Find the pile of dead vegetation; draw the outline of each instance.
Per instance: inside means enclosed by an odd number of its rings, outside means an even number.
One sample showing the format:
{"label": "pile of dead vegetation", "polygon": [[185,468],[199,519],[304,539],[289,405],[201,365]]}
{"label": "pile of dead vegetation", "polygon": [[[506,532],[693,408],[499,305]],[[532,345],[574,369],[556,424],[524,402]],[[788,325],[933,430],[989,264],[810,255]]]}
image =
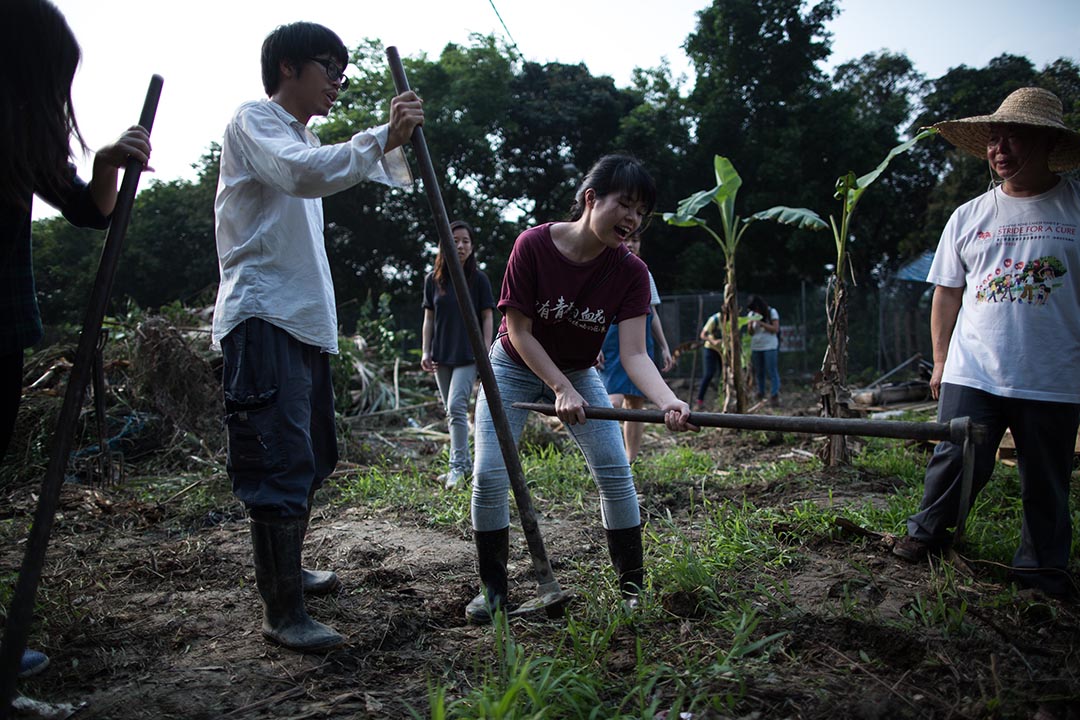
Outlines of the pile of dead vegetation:
{"label": "pile of dead vegetation", "polygon": [[[91,483],[114,482],[135,467],[141,475],[197,471],[210,465],[223,470],[226,448],[221,387],[222,360],[220,351],[211,346],[210,311],[171,307],[157,313],[134,310],[119,318],[108,318],[105,324],[99,355],[77,422],[68,479]],[[410,407],[425,412],[433,409],[434,384],[415,362],[400,357],[400,336],[385,319],[362,329],[374,335],[375,340],[360,334],[340,338],[340,354],[332,358],[343,459],[357,460],[368,445],[354,434],[364,429],[363,417],[377,418],[382,425],[408,423]],[[22,402],[8,453],[0,465],[0,487],[40,481],[48,464],[58,416],[63,402],[78,342],[77,332],[71,330],[54,343],[28,354],[24,365]],[[92,388],[99,383],[103,390],[99,399]]]}

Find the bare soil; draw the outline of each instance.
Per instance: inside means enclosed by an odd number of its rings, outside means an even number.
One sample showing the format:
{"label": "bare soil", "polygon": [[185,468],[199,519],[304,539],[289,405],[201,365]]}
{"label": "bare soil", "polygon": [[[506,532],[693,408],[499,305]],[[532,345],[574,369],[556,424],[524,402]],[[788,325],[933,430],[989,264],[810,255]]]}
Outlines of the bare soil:
{"label": "bare soil", "polygon": [[[139,720],[147,718],[400,718],[428,714],[428,692],[433,681],[449,685],[451,697],[479,683],[493,654],[494,632],[465,624],[463,608],[475,593],[474,553],[465,521],[449,530],[434,530],[407,512],[380,513],[358,505],[321,505],[315,512],[306,546],[307,563],[337,570],[345,587],[335,596],[309,599],[310,613],[348,636],[345,648],[323,655],[300,655],[269,644],[261,637],[247,524],[239,507],[225,499],[219,509],[196,519],[183,514],[180,499],[162,503],[144,500],[135,481],[116,486],[65,485],[39,597],[39,610],[50,614],[31,634],[31,644],[49,653],[53,666],[39,677],[20,682],[20,692],[43,701],[85,704],[76,717]],[[801,612],[763,621],[754,638],[786,630],[781,650],[748,672],[742,698],[726,712],[702,710],[694,718],[1080,718],[1080,613],[1075,605],[1023,592],[1001,607],[968,605],[969,634],[955,636],[898,622],[917,594],[932,593],[930,569],[892,557],[889,538],[853,533],[799,540],[777,525],[778,538],[796,545],[801,560],[771,575],[788,584],[790,604]],[[646,516],[684,518],[690,492],[784,509],[797,502],[884,502],[895,489],[895,478],[818,471],[807,469],[789,478],[721,490],[692,477],[675,492],[640,486]],[[556,574],[568,589],[587,584],[582,572],[611,572],[595,506],[561,515],[541,505],[541,525]],[[708,450],[719,472],[738,464],[763,464],[817,450],[813,437],[791,445],[760,433],[707,432],[675,437],[649,431],[645,443],[646,459],[677,442]],[[0,570],[10,579],[21,561],[26,527],[36,502],[37,486],[23,482],[5,489],[5,543],[0,554]],[[731,640],[708,636],[691,597],[660,598],[683,642],[698,643],[704,653]],[[1001,591],[1000,570],[957,558],[969,596]],[[515,524],[511,559],[512,591],[520,600],[535,589],[524,541]],[[369,444],[393,443],[435,469],[437,440],[396,436],[384,428]],[[633,668],[633,637],[618,637],[608,660],[610,672]],[[544,635],[555,621],[519,618],[510,627],[523,644]],[[844,597],[862,610],[858,614],[837,611]],[[783,413],[801,410],[789,398]]]}

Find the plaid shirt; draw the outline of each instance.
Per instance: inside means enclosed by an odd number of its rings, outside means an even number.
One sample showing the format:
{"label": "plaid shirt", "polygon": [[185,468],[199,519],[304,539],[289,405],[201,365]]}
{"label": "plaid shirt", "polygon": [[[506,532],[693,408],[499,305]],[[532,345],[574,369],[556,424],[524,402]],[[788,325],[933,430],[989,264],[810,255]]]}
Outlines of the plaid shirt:
{"label": "plaid shirt", "polygon": [[[43,332],[34,285],[31,243],[31,210],[7,204],[0,208],[0,355],[11,355],[35,344],[41,339]],[[86,185],[75,174],[75,169],[72,165],[69,169],[72,182],[68,188],[58,195],[39,189],[41,197],[60,210],[66,219],[76,226],[103,229],[107,227],[109,219],[101,214],[94,204]],[[33,202],[32,196],[27,205]]]}

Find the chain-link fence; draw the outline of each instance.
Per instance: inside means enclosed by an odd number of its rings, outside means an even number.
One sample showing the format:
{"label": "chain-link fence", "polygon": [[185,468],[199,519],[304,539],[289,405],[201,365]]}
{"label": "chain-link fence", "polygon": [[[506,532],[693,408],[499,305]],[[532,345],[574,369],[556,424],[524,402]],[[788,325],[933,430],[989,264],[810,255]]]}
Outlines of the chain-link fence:
{"label": "chain-link fence", "polygon": [[[856,382],[861,379],[871,380],[917,353],[930,358],[929,311],[930,284],[896,281],[880,287],[855,286],[848,289],[849,375]],[[780,364],[782,374],[807,378],[819,369],[827,344],[825,285],[804,284],[796,294],[764,295],[766,301],[779,312],[781,325]],[[679,350],[678,365],[668,374],[668,378],[695,379],[702,376],[702,350],[698,347],[700,330],[709,317],[722,309],[723,293],[717,292],[663,296],[659,312],[666,339],[673,351]],[[739,293],[740,308],[744,308],[749,293]]]}

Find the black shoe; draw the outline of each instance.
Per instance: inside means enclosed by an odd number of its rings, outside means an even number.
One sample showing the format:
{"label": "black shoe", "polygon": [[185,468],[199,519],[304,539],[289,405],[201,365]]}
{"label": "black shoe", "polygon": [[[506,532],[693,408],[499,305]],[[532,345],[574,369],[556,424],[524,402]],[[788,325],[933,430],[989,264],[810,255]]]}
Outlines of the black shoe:
{"label": "black shoe", "polygon": [[926,559],[929,555],[938,553],[942,550],[942,546],[926,541],[920,540],[914,537],[908,535],[897,539],[892,549],[893,554],[910,562],[917,563]]}
{"label": "black shoe", "polygon": [[1076,582],[1068,571],[1063,569],[1035,568],[1013,568],[1007,575],[1008,580],[1021,588],[1039,592],[1049,597],[1061,600],[1075,600],[1078,594]]}
{"label": "black shoe", "polygon": [[300,563],[302,536],[302,519],[256,520],[252,517],[251,528],[257,588],[263,603],[262,635],[269,640],[288,648],[304,652],[320,652],[342,645],[345,639],[332,628],[314,620],[307,613],[303,596],[303,575]]}
{"label": "black shoe", "polygon": [[509,553],[509,527],[494,531],[474,531],[474,538],[477,551],[478,570],[484,590],[468,604],[465,611],[466,620],[472,624],[491,624],[496,610],[506,607],[508,596],[507,566]]}

